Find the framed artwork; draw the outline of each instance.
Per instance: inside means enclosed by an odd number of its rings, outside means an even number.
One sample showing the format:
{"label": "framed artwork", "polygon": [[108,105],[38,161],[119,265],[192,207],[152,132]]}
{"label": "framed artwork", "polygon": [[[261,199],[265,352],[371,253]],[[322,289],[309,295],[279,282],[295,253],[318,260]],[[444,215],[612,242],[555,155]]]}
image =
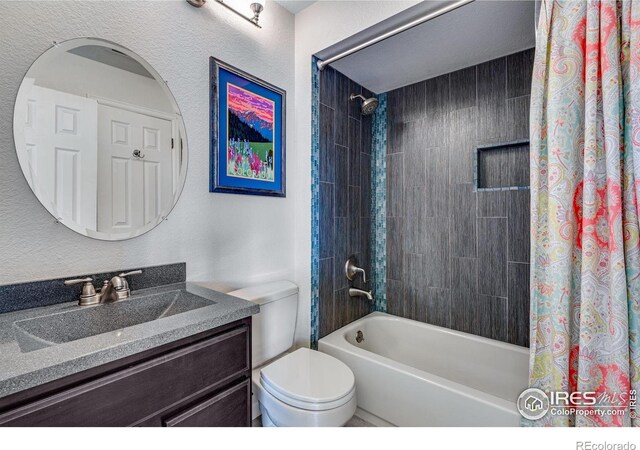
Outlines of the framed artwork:
{"label": "framed artwork", "polygon": [[212,57],[210,61],[210,192],[216,192],[286,197],[285,145],[285,116],[286,92],[266,82],[228,65]]}

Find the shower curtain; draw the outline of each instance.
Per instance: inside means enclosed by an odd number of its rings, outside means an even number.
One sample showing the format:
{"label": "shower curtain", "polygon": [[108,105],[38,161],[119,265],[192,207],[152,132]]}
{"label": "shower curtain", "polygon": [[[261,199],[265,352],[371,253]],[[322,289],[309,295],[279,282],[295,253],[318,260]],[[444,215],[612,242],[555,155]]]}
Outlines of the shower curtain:
{"label": "shower curtain", "polygon": [[[577,406],[575,414],[563,415],[549,413],[528,425],[563,426],[619,426],[638,425],[633,395],[639,384],[640,352],[639,320],[640,312],[640,256],[638,200],[640,193],[640,0],[543,1],[540,13],[531,97],[531,338],[530,385],[546,392],[578,393],[566,405]],[[597,398],[597,403],[591,406],[589,397]]]}

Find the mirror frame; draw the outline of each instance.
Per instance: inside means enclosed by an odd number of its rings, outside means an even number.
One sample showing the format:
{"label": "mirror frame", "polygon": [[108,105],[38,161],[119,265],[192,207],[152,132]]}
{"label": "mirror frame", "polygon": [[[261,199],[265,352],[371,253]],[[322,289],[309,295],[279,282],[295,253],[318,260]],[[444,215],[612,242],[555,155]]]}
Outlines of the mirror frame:
{"label": "mirror frame", "polygon": [[[34,196],[53,218],[55,222],[63,225],[81,235],[98,240],[111,241],[121,241],[131,239],[142,235],[150,231],[163,222],[174,209],[181,195],[185,185],[189,159],[188,142],[183,115],[167,83],[147,61],[135,52],[119,44],[105,39],[89,37],[83,37],[66,40],[61,42],[56,42],[33,61],[24,75],[17,93],[14,105],[13,120],[13,132],[14,144],[18,161],[24,177]],[[25,81],[26,77],[34,66],[50,52],[55,51],[67,51],[71,49],[87,45],[92,45],[106,47],[119,51],[133,59],[143,66],[156,80],[176,111],[177,123],[182,139],[178,144],[182,146],[182,165],[178,175],[177,188],[170,206],[165,209],[156,219],[133,232],[119,233],[107,233],[87,229],[70,220],[55,216],[53,207],[48,200],[39,198],[31,184],[29,169],[24,155],[26,147],[24,134],[15,133],[21,121],[23,126],[26,112],[26,98],[30,88]]]}

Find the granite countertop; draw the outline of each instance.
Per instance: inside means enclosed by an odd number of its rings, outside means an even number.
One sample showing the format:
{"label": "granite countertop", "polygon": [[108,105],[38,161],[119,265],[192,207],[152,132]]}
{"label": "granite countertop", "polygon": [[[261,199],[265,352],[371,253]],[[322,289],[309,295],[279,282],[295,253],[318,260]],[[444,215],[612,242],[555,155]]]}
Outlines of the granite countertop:
{"label": "granite countertop", "polygon": [[[64,327],[63,313],[94,308],[103,308],[111,305],[100,305],[80,308],[76,302],[72,302],[0,314],[0,398],[156,347],[259,313],[259,305],[212,290],[197,284],[187,282],[134,291],[130,298],[114,304],[129,307],[125,302],[142,301],[152,295],[182,295],[196,300],[201,307],[185,312],[178,311],[167,317],[161,314],[155,320],[62,343],[46,346],[38,346],[38,340],[31,337],[31,342],[35,342],[35,347],[30,348],[19,341],[21,332],[15,322],[46,316],[49,321],[57,320],[59,325]],[[87,328],[96,324],[88,323]],[[77,323],[68,326],[78,327]],[[125,317],[129,320],[129,311]]]}

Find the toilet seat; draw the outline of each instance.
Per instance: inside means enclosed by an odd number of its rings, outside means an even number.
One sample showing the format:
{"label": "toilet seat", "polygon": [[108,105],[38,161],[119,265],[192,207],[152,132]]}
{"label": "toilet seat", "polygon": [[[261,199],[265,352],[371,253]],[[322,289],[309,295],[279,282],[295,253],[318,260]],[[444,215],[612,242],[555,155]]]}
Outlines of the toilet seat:
{"label": "toilet seat", "polygon": [[325,411],[343,406],[351,401],[355,395],[355,379],[353,373],[344,363],[329,355],[305,348],[301,348],[268,365],[260,371],[260,384],[266,391],[278,400],[293,407],[311,411]]}

